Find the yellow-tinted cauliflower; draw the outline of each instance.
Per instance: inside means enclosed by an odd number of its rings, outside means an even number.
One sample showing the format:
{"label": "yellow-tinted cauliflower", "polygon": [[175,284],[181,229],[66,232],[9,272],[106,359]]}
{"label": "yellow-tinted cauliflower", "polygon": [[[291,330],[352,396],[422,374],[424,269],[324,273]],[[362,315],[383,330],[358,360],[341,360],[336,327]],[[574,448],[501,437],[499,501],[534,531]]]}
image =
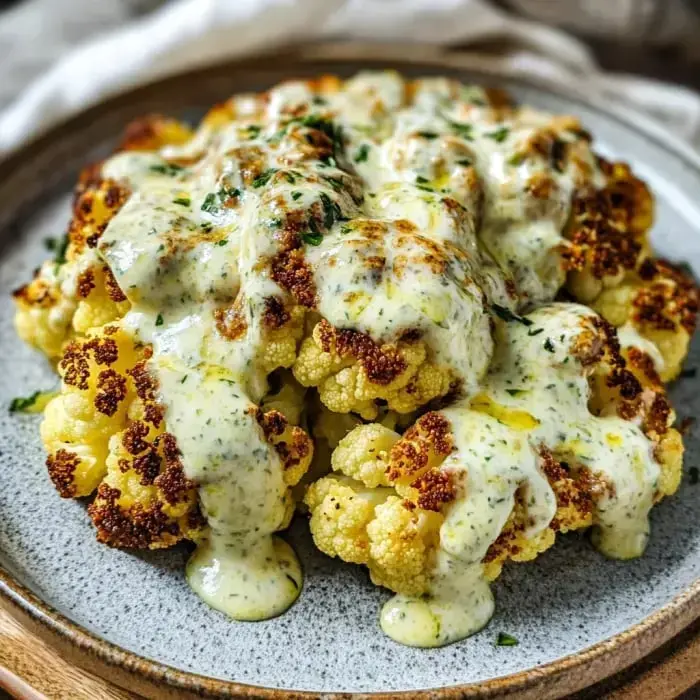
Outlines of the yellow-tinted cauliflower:
{"label": "yellow-tinted cauliflower", "polygon": [[366,419],[374,419],[379,411],[378,402],[386,403],[389,408],[400,413],[410,413],[433,399],[446,395],[452,386],[454,378],[448,369],[437,365],[428,358],[428,349],[423,341],[407,338],[395,344],[378,345],[367,336],[356,331],[335,329],[325,321],[321,321],[314,328],[312,335],[303,341],[293,369],[296,378],[302,385],[317,388],[322,402],[332,411],[339,413],[355,412]]}
{"label": "yellow-tinted cauliflower", "polygon": [[[316,544],[324,553],[367,566],[373,581],[403,595],[415,596],[430,592],[431,571],[440,542],[440,528],[452,502],[458,497],[459,487],[451,472],[440,467],[456,448],[450,422],[439,412],[428,412],[402,435],[376,423],[358,426],[342,439],[331,456],[334,473],[313,483],[304,499],[310,511],[310,528]],[[674,417],[651,357],[635,347],[621,351],[613,328],[600,318],[596,337],[582,333],[576,348],[591,385],[590,410],[596,415],[616,415],[627,420],[638,420],[655,446],[655,455],[661,469],[654,500],[673,494],[680,482],[683,449],[681,437],[671,426]],[[491,544],[483,560],[485,577],[491,581],[499,575],[505,561],[529,561],[554,544],[557,532],[585,529],[594,524],[594,503],[604,495],[607,486],[600,476],[586,468],[574,470],[542,445],[539,450],[539,466],[555,494],[557,507],[549,526],[534,536],[528,534],[529,518],[523,490],[516,491],[515,505],[498,538]]]}

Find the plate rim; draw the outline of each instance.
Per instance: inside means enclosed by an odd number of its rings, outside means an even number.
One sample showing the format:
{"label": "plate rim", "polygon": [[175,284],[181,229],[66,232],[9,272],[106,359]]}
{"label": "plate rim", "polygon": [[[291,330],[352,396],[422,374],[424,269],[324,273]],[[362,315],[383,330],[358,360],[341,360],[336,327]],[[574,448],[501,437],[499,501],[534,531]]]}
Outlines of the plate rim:
{"label": "plate rim", "polygon": [[[112,676],[111,671],[126,671],[128,675],[147,682],[150,692],[165,682],[169,690],[231,698],[259,698],[263,700],[304,700],[321,696],[327,700],[357,699],[386,700],[399,697],[432,700],[455,700],[466,697],[495,698],[550,698],[577,691],[623,669],[651,652],[700,617],[700,578],[666,604],[634,625],[589,647],[535,667],[504,676],[472,683],[418,690],[367,693],[302,691],[258,686],[220,679],[182,670],[137,654],[98,636],[56,610],[22,584],[0,565],[0,605],[42,634],[82,652],[77,662],[92,671],[97,660],[101,675]],[[55,149],[57,134],[80,132],[98,116],[113,112],[120,114],[119,108],[154,89],[206,77],[217,71],[229,71],[233,81],[237,70],[265,68],[279,70],[280,65],[288,66],[289,78],[294,77],[294,67],[318,63],[320,72],[331,72],[333,63],[353,61],[368,65],[395,62],[397,70],[407,66],[440,67],[467,70],[488,78],[512,80],[579,103],[654,141],[663,149],[667,149],[700,175],[700,155],[687,143],[644,115],[625,110],[618,104],[597,98],[574,84],[563,88],[558,82],[518,69],[504,59],[486,54],[456,52],[429,45],[350,42],[324,42],[301,49],[288,49],[241,59],[220,61],[157,79],[135,88],[127,89],[67,118],[0,161],[0,184],[28,173],[35,157]],[[126,688],[125,675],[112,679]],[[44,182],[39,191],[45,191],[52,185]],[[22,206],[21,202],[14,207],[15,216]],[[28,199],[34,199],[36,190],[28,194]]]}

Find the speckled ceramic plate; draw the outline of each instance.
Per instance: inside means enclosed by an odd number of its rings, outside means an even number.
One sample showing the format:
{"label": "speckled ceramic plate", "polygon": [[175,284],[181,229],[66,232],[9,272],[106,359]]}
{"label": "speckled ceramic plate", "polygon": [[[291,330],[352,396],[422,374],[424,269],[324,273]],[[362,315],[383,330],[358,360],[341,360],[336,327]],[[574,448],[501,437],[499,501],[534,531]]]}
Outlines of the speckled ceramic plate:
{"label": "speckled ceramic plate", "polygon": [[[278,698],[356,693],[438,698],[511,696],[537,698],[554,697],[588,685],[644,656],[700,615],[700,487],[685,476],[679,493],[654,509],[651,543],[644,558],[627,563],[604,560],[581,536],[566,536],[533,563],[508,566],[494,587],[498,611],[488,627],[474,637],[442,649],[420,650],[399,646],[380,633],[377,614],[388,593],[370,585],[365,570],[327,558],[313,549],[304,521],[295,523],[288,535],[306,568],[303,595],[286,615],[261,623],[237,623],[208,608],[189,590],[184,578],[185,548],[151,553],[118,552],[97,544],[82,502],[60,500],[46,476],[36,417],[14,417],[0,410],[0,589],[7,605],[81,664],[152,696],[167,686],[169,693]],[[624,116],[572,93],[566,95],[521,76],[505,74],[494,60],[443,55],[431,49],[334,46],[247,63],[214,67],[131,92],[83,113],[0,166],[0,406],[6,406],[12,397],[55,385],[55,377],[45,362],[14,337],[10,294],[45,256],[43,238],[62,233],[69,216],[69,192],[80,165],[102,153],[128,118],[155,110],[196,117],[205,106],[240,90],[263,89],[286,77],[334,72],[347,75],[366,67],[395,67],[408,74],[448,73],[464,79],[506,86],[521,100],[552,111],[579,114],[601,151],[629,161],[657,194],[658,214],[653,239],[660,254],[687,262],[700,273],[700,157],[638,117]],[[671,389],[680,416],[700,414],[700,379],[686,378]],[[698,465],[700,440],[689,434],[686,465]],[[520,639],[518,647],[494,647],[499,630]],[[695,342],[687,365],[692,368],[700,363],[700,343]]]}

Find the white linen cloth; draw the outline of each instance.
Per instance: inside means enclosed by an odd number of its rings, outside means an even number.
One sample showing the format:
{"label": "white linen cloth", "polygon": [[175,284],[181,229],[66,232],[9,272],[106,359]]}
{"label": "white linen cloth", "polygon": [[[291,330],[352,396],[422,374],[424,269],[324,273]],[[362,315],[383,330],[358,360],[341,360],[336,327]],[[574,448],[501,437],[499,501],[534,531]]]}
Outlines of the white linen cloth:
{"label": "white linen cloth", "polygon": [[[602,73],[587,47],[559,30],[511,16],[482,0],[174,0],[137,19],[123,23],[137,5],[146,6],[150,0],[31,0],[11,12],[8,21],[0,19],[0,85],[10,85],[19,72],[25,87],[0,114],[0,158],[59,121],[105,97],[135,85],[189,68],[248,54],[292,42],[344,38],[396,42],[427,42],[466,49],[481,41],[498,41],[504,48],[499,63],[519,72],[540,75],[566,89],[574,84],[579,90],[648,114],[700,149],[700,97],[681,87],[624,75]],[[41,67],[41,55],[52,64],[29,82],[33,66],[12,61],[18,52],[34,59],[34,69]],[[76,30],[90,20],[100,33],[84,43],[77,42]],[[64,54],[67,42],[76,46]]]}

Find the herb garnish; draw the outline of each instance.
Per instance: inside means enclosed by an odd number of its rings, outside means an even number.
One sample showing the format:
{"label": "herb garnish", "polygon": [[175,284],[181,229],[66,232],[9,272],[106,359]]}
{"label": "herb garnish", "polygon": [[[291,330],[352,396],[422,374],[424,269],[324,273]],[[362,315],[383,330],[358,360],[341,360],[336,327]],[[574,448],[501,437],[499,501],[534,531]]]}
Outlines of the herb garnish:
{"label": "herb garnish", "polygon": [[173,163],[166,163],[164,164],[155,164],[150,166],[149,169],[150,171],[169,176],[173,177],[177,175],[184,169],[183,167]]}
{"label": "herb garnish", "polygon": [[438,136],[438,134],[434,132],[426,131],[420,131],[416,133],[419,135],[417,136],[430,140],[436,139]]}
{"label": "herb garnish", "polygon": [[355,154],[354,159],[356,163],[366,162],[368,158],[370,147],[366,144],[362,144],[358,149]]}
{"label": "herb garnish", "polygon": [[498,646],[517,646],[519,643],[517,639],[513,636],[507,633],[503,632],[499,632],[495,645]]}
{"label": "herb garnish", "polygon": [[421,176],[417,176],[416,179],[416,183],[419,184],[426,184],[430,181],[426,178]]}
{"label": "herb garnish", "polygon": [[277,168],[269,168],[264,171],[257,177],[253,180],[252,185],[254,188],[258,188],[264,186],[268,183],[270,179],[278,170]]}
{"label": "herb garnish", "polygon": [[216,244],[217,246],[222,247],[228,244],[228,240],[227,238],[219,240]]}
{"label": "herb garnish", "polygon": [[200,208],[203,211],[213,214],[218,214],[226,200],[241,197],[241,191],[237,188],[231,188],[223,187],[215,193],[213,192],[207,194]]}
{"label": "herb garnish", "polygon": [[304,242],[310,245],[317,246],[321,243],[323,239],[323,234],[316,232],[302,232],[300,235]]}
{"label": "herb garnish", "polygon": [[173,203],[176,204],[189,207],[191,205],[191,201],[189,197],[184,196],[182,197],[178,197],[173,200]]}
{"label": "herb garnish", "polygon": [[490,305],[493,311],[498,317],[507,322],[514,321],[528,327],[534,324],[530,319],[525,318],[514,313],[507,308],[494,303]]}
{"label": "herb garnish", "polygon": [[547,338],[544,343],[543,346],[545,350],[551,353],[555,353],[555,347],[551,339],[552,338]]}
{"label": "herb garnish", "polygon": [[302,192],[298,191],[295,191],[291,193],[291,196],[294,201],[296,201],[302,197]]}
{"label": "herb garnish", "polygon": [[523,393],[524,393],[525,390],[519,389],[506,389],[506,392],[510,395],[514,397],[515,397]]}
{"label": "herb garnish", "polygon": [[494,132],[486,133],[485,136],[490,138],[499,143],[502,143],[508,137],[510,130],[508,127],[501,127]]}
{"label": "herb garnish", "polygon": [[156,318],[155,322],[155,326],[162,326],[164,322],[164,319],[161,313],[159,313]]}
{"label": "herb garnish", "polygon": [[473,140],[473,126],[470,124],[465,124],[457,122],[449,121],[450,127],[462,138],[469,141]]}
{"label": "herb garnish", "polygon": [[42,392],[40,391],[36,391],[28,397],[19,397],[13,398],[9,406],[9,413],[27,412],[36,402]]}
{"label": "herb garnish", "polygon": [[539,328],[535,329],[532,329],[528,330],[528,336],[533,337],[538,335],[544,332],[544,328]]}

